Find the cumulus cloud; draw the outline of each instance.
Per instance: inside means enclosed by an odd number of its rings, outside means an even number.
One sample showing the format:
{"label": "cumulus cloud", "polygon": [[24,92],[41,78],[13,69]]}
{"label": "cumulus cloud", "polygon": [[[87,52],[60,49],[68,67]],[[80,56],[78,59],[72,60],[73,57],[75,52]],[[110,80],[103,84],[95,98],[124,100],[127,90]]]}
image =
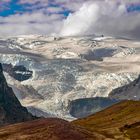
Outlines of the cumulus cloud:
{"label": "cumulus cloud", "polygon": [[[113,1],[109,0],[19,0],[16,2],[24,7],[24,9],[21,13],[23,14],[16,14],[10,15],[6,17],[0,17],[0,36],[14,35],[27,34],[45,34],[50,35],[55,33],[56,34],[65,36],[78,35],[101,34],[109,35],[114,36],[122,36],[129,37],[137,39],[140,39],[140,14],[135,7],[135,5],[140,5],[139,0],[124,0]],[[1,0],[0,4],[3,3],[8,4],[13,0]],[[69,12],[65,16],[65,11]],[[67,18],[66,16],[70,12]]]}
{"label": "cumulus cloud", "polygon": [[0,36],[5,36],[10,35],[10,36],[30,34],[46,34],[51,35],[53,33],[58,33],[61,27],[60,27],[62,23],[61,22],[62,17],[63,19],[63,15],[54,14],[52,15],[48,15],[41,13],[43,12],[38,13],[38,12],[36,13],[30,13],[32,14],[27,13],[22,15],[18,14],[9,16],[10,17],[0,17]]}
{"label": "cumulus cloud", "polygon": [[64,9],[60,7],[48,7],[46,10],[45,8],[46,12],[54,14],[52,13],[58,13],[63,12]]}
{"label": "cumulus cloud", "polygon": [[74,13],[69,15],[67,19],[65,20],[64,21],[63,27],[61,31],[61,35],[66,36],[77,35],[96,34],[102,34],[116,36],[120,36],[131,37],[135,38],[140,39],[140,12],[133,12],[129,13],[127,10],[127,8],[128,0],[127,3],[124,1],[112,2],[114,1],[105,0],[107,1],[97,2],[97,1],[85,3],[79,10]]}
{"label": "cumulus cloud", "polygon": [[[62,5],[60,6],[74,12],[78,10],[83,4],[83,3],[91,1],[91,0],[54,0],[52,2],[52,4],[55,4]],[[94,0],[92,0],[92,1],[96,1]]]}
{"label": "cumulus cloud", "polygon": [[22,4],[36,4],[36,6],[49,6],[49,4],[58,5],[62,7],[62,8],[66,8],[66,9],[74,11],[78,9],[79,9],[80,5],[81,7],[82,5],[85,1],[90,1],[88,0],[19,0],[19,2],[17,3]]}
{"label": "cumulus cloud", "polygon": [[43,3],[41,4],[46,3],[48,3],[48,0],[19,0],[19,3],[22,4],[34,4],[38,2],[39,3]]}
{"label": "cumulus cloud", "polygon": [[64,25],[62,30],[60,34],[66,36],[77,35],[86,34],[87,31],[91,28],[92,24],[93,24],[97,21],[98,17],[97,15],[98,15],[100,9],[99,9],[98,5],[94,4],[85,4],[79,9],[80,10],[72,14],[71,13],[65,21],[64,19]]}

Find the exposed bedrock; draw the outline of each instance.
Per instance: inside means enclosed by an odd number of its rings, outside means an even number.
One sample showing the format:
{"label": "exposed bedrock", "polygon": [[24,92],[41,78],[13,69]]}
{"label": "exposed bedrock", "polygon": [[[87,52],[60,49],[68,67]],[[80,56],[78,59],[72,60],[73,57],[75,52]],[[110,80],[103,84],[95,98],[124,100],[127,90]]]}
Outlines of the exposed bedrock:
{"label": "exposed bedrock", "polygon": [[14,123],[27,121],[30,120],[35,119],[35,117],[34,117],[29,113],[28,112],[26,108],[22,106],[16,97],[11,87],[8,86],[5,78],[3,74],[3,69],[1,63],[0,65],[0,125],[5,125]]}
{"label": "exposed bedrock", "polygon": [[69,107],[70,113],[73,117],[77,118],[81,118],[91,115],[104,109],[120,101],[118,100],[108,98],[96,97],[97,98],[92,98],[78,99],[70,102]]}

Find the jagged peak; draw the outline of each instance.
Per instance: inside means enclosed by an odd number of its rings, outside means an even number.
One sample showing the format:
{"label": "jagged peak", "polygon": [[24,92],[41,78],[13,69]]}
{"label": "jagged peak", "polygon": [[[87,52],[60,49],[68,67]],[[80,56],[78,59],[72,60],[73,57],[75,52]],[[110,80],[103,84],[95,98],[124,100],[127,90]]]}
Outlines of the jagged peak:
{"label": "jagged peak", "polygon": [[0,72],[3,72],[3,68],[1,62],[0,65]]}

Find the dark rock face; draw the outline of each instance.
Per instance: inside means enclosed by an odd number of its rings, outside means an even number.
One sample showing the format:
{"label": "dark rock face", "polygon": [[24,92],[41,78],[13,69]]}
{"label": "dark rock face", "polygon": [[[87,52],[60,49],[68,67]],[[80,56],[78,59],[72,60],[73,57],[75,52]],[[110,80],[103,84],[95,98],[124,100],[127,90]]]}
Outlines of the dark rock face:
{"label": "dark rock face", "polygon": [[89,61],[94,60],[98,61],[102,61],[104,57],[112,57],[114,52],[117,51],[115,49],[111,49],[105,48],[107,49],[103,48],[99,48],[101,49],[96,49],[92,51],[91,50],[86,53],[88,54],[81,54],[80,56],[84,59],[85,59]]}
{"label": "dark rock face", "polygon": [[6,80],[3,74],[3,69],[1,63],[0,65],[0,126],[4,125],[9,124],[20,122],[26,121],[29,120],[35,119],[35,117],[34,117],[29,113],[28,112],[26,108],[22,107],[20,103],[14,94],[12,88],[8,87]]}
{"label": "dark rock face", "polygon": [[118,102],[119,102],[119,100],[111,99],[110,98],[96,97],[97,98],[93,98],[79,99],[75,100],[70,102],[69,108],[70,110],[70,114],[74,117],[78,118],[82,118],[88,116],[92,114],[100,111]]}
{"label": "dark rock face", "polygon": [[3,70],[9,74],[10,76],[19,81],[22,81],[27,80],[32,77],[33,72],[29,70],[25,69],[27,68],[21,65],[22,66],[13,66],[10,64],[3,64]]}
{"label": "dark rock face", "polygon": [[3,72],[3,69],[1,63],[0,66],[0,72]]}
{"label": "dark rock face", "polygon": [[113,90],[109,95],[110,98],[124,100],[140,100],[140,75],[138,78],[129,84],[118,88]]}

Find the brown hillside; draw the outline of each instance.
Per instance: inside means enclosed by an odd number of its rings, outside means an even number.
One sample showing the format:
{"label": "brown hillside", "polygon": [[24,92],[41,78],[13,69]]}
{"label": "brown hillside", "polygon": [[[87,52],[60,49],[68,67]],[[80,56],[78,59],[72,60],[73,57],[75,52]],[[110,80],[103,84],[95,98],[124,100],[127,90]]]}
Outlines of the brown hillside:
{"label": "brown hillside", "polygon": [[41,119],[29,122],[22,123],[14,125],[7,126],[2,128],[0,128],[0,140],[85,140],[102,139],[102,136],[96,134],[92,134],[86,130],[80,127],[78,127],[69,123],[69,122],[60,119],[54,118],[49,118],[47,119]]}
{"label": "brown hillside", "polygon": [[0,128],[0,140],[140,140],[140,102],[138,101],[124,101],[106,109],[105,110],[83,119],[80,119],[70,123],[61,119],[56,118],[40,119],[28,122],[11,125]]}
{"label": "brown hillside", "polygon": [[124,101],[106,109],[105,110],[83,119],[80,119],[73,122],[71,123],[76,124],[85,127],[87,130],[97,132],[109,138],[117,139],[122,140],[127,138],[130,139],[140,139],[140,101]]}

